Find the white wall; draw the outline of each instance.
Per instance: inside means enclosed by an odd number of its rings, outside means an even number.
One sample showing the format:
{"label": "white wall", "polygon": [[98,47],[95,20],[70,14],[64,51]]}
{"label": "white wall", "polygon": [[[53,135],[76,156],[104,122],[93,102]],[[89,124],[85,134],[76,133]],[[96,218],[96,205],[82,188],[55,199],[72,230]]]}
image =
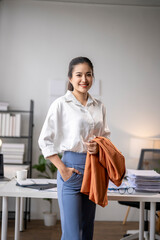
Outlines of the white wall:
{"label": "white wall", "polygon": [[[95,74],[96,78],[101,80],[101,91],[102,99],[108,110],[108,121],[112,134],[111,138],[113,142],[122,152],[125,155],[127,167],[136,167],[136,163],[131,160],[129,156],[129,146],[130,140],[133,136],[146,137],[155,136],[160,134],[159,122],[160,118],[159,104],[160,100],[160,33],[159,29],[160,21],[160,8],[142,7],[98,5],[55,3],[48,1],[38,1],[2,0],[0,6],[0,101],[8,101],[12,107],[17,108],[28,109],[30,99],[35,100],[35,112],[34,123],[35,121],[33,148],[33,163],[37,162],[40,152],[38,148],[37,140],[49,105],[49,78],[67,79],[67,70],[69,61],[74,57],[82,55],[89,57],[93,62],[95,66]],[[97,207],[96,220],[118,220],[123,219],[126,209],[116,203],[109,203],[109,206],[104,209]],[[43,200],[32,200],[32,218],[38,218],[42,216],[43,208],[47,207]],[[131,211],[128,220],[137,220],[137,212]]]}

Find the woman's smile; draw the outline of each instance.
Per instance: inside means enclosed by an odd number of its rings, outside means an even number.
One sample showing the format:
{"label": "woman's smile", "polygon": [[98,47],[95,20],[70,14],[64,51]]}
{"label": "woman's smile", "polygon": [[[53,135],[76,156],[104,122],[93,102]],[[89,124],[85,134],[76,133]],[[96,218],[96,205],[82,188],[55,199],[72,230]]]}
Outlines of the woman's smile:
{"label": "woman's smile", "polygon": [[79,84],[80,86],[84,88],[88,87],[89,84]]}

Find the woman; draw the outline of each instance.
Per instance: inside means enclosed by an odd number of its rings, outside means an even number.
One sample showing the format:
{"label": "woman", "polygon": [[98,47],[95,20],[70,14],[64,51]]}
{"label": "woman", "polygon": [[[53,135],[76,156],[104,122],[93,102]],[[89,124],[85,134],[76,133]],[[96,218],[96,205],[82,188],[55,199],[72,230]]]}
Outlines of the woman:
{"label": "woman", "polygon": [[[98,147],[97,143],[91,140],[96,136],[102,136],[107,137],[110,133],[106,123],[106,110],[102,103],[89,95],[88,91],[92,86],[94,75],[94,71],[92,63],[87,57],[76,57],[70,62],[68,74],[69,82],[67,93],[53,102],[49,110],[40,135],[39,141],[39,145],[42,150],[43,155],[53,163],[58,169],[57,179],[58,199],[60,210],[62,234],[61,240],[92,240],[93,235],[95,211],[96,207],[94,203],[88,199],[88,197],[80,192],[83,176],[87,151],[91,154],[98,154]],[[63,156],[62,161],[57,154],[63,151]]]}

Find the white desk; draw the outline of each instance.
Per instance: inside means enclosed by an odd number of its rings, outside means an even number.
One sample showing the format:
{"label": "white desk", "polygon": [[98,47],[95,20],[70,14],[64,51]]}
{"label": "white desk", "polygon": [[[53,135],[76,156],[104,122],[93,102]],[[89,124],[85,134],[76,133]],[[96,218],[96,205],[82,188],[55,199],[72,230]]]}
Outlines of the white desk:
{"label": "white desk", "polygon": [[0,195],[2,198],[2,219],[1,236],[1,240],[7,240],[7,236],[8,216],[8,197],[14,197],[16,198],[15,215],[15,234],[14,238],[15,240],[19,240],[19,229],[20,223],[19,225],[20,217],[20,199],[23,198],[46,198],[57,199],[57,192],[38,191],[38,190],[20,187],[16,186],[16,182],[14,179],[9,182],[7,182],[1,186],[0,184]]}
{"label": "white desk", "polygon": [[[7,240],[7,236],[8,214],[8,206],[7,201],[8,197],[14,197],[16,198],[16,202],[15,231],[15,240],[19,240],[19,234],[20,202],[20,198],[24,197],[33,198],[46,198],[57,199],[57,192],[38,191],[33,189],[18,187],[15,184],[15,180],[11,180],[13,181],[8,182],[4,185],[0,187],[0,194],[3,198],[3,203],[2,201],[3,206],[2,211],[2,223],[1,236],[1,240]],[[138,193],[130,195],[128,194],[123,195],[116,193],[108,193],[108,197],[109,201],[136,201],[140,202],[139,221],[139,240],[143,240],[144,224],[144,204],[145,202],[149,202],[151,203],[150,218],[150,240],[154,240],[155,238],[155,220],[156,202],[160,201],[160,194],[144,193]]]}
{"label": "white desk", "polygon": [[[24,169],[29,170],[29,165],[16,165],[8,164],[10,165],[4,164],[4,176],[10,179],[12,179],[16,177],[16,172]],[[20,230],[23,231],[23,227],[24,223],[23,218],[23,214],[22,214],[20,216]],[[25,208],[24,207],[24,202],[22,198],[21,203],[21,209]],[[0,185],[1,187],[4,182],[2,181],[3,182],[0,181]],[[22,210],[21,212],[22,213]]]}

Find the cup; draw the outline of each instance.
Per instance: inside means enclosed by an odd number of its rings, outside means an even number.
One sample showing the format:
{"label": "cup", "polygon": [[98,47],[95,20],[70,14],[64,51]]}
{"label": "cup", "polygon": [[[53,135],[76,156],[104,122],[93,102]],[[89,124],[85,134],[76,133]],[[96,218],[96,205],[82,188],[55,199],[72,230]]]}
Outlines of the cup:
{"label": "cup", "polygon": [[18,181],[22,180],[26,180],[27,178],[27,171],[25,168],[24,170],[20,170],[16,172],[17,180]]}

